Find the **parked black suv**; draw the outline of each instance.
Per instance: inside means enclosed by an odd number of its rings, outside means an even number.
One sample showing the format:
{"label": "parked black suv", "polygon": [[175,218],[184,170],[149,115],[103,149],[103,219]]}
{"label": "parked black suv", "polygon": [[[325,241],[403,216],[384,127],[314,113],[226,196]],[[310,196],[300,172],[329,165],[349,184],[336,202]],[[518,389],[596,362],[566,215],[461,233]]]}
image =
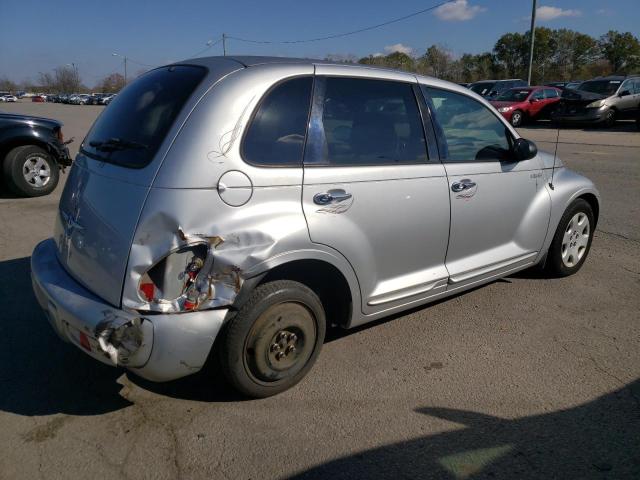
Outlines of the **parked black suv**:
{"label": "parked black suv", "polygon": [[54,190],[59,180],[59,170],[71,165],[72,160],[66,145],[73,140],[65,142],[62,131],[62,123],[53,119],[4,113],[0,113],[0,161],[4,182],[8,188],[18,195],[30,197],[46,195]]}
{"label": "parked black suv", "polygon": [[528,85],[526,81],[519,79],[509,79],[505,80],[484,80],[472,83],[468,88],[485,98],[494,98],[504,91],[512,88],[527,87]]}

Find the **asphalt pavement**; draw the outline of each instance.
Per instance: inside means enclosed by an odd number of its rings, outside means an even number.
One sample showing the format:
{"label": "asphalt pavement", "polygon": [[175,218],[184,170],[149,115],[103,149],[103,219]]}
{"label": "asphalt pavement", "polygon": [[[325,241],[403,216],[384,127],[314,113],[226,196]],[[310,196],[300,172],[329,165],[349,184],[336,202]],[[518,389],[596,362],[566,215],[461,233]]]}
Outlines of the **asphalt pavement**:
{"label": "asphalt pavement", "polygon": [[[50,236],[62,184],[48,197],[22,200],[0,192],[0,428],[0,479],[67,478],[323,478],[481,478],[638,479],[640,473],[640,134],[632,123],[623,123],[610,130],[571,128],[560,130],[558,153],[568,167],[592,178],[602,195],[602,210],[589,258],[577,276],[549,280],[527,271],[452,298],[351,331],[332,331],[312,372],[295,388],[270,399],[249,401],[238,398],[212,369],[170,384],[153,384],[97,362],[56,337],[36,304],[29,280],[29,256],[37,242]],[[62,119],[66,138],[75,137],[71,154],[103,107],[23,103],[0,105],[0,109]],[[554,151],[557,131],[543,124],[520,129],[522,135],[535,141],[540,149]]]}

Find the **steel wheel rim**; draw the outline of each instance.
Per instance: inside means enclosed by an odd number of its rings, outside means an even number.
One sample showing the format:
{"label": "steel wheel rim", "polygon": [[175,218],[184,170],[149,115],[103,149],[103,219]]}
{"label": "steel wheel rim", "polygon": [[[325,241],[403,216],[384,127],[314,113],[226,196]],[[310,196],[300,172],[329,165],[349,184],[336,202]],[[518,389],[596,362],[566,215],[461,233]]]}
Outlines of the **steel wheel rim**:
{"label": "steel wheel rim", "polygon": [[26,182],[30,185],[37,188],[41,188],[47,185],[51,178],[51,171],[48,163],[42,155],[35,154],[29,156],[24,163],[22,169],[23,176]]}
{"label": "steel wheel rim", "polygon": [[300,372],[307,364],[313,354],[317,337],[317,328],[315,316],[307,307],[300,303],[294,302],[284,302],[270,307],[256,319],[245,341],[243,356],[245,369],[255,382],[265,385],[272,385],[285,381]]}
{"label": "steel wheel rim", "polygon": [[584,212],[578,212],[572,217],[567,226],[563,238],[561,250],[561,257],[564,265],[570,268],[575,267],[581,260],[586,252],[589,243],[590,233],[590,225],[588,217]]}

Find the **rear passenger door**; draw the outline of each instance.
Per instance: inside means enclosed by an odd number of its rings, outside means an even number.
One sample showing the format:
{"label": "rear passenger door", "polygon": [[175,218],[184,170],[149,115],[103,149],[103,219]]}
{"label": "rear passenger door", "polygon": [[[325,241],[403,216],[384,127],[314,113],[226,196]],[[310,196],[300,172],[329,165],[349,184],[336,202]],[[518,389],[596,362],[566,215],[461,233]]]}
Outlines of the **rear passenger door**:
{"label": "rear passenger door", "polygon": [[550,212],[550,200],[542,173],[542,161],[537,156],[529,160],[515,161],[511,152],[512,134],[506,125],[484,104],[462,93],[430,87],[423,87],[436,126],[441,156],[447,172],[451,205],[451,224],[446,266],[450,276],[450,290],[454,290],[496,277],[533,263],[537,257],[546,235]]}
{"label": "rear passenger door", "polygon": [[413,76],[399,73],[380,73],[381,78],[357,77],[359,71],[344,66],[317,66],[310,123],[304,162],[303,207],[312,241],[332,247],[343,255],[355,269],[361,289],[363,313],[368,314],[394,309],[446,291],[448,273],[444,265],[449,231],[449,200],[445,171],[438,159],[435,140],[428,142],[423,126],[419,100],[425,105]]}

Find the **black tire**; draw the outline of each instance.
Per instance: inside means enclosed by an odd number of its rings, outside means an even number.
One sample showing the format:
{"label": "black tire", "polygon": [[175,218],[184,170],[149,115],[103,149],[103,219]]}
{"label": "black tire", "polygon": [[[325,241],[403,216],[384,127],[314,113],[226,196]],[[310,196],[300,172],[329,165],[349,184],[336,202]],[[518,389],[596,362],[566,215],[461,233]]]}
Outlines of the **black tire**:
{"label": "black tire", "polygon": [[294,386],[306,375],[316,361],[323,343],[326,329],[325,313],[318,296],[302,283],[286,280],[278,280],[258,286],[225,327],[219,350],[220,365],[225,376],[234,388],[248,397],[263,398],[277,394]]}
{"label": "black tire", "polygon": [[[59,179],[59,169],[57,164],[53,157],[45,150],[38,146],[30,145],[13,148],[7,155],[4,161],[3,170],[5,182],[8,188],[19,196],[34,197],[46,195],[52,192],[57,186]],[[36,184],[36,179],[29,181],[24,177],[25,169],[29,167],[28,163],[37,163],[40,159],[45,163],[49,173],[48,179],[40,186]]]}
{"label": "black tire", "polygon": [[521,126],[522,125],[524,120],[524,116],[523,112],[519,110],[515,110],[512,114],[511,118],[511,122],[512,126],[517,127]]}
{"label": "black tire", "polygon": [[[546,268],[553,276],[562,277],[571,275],[577,272],[583,265],[589,253],[595,228],[595,221],[593,211],[589,203],[583,199],[577,199],[570,205],[564,213],[559,223],[555,234],[547,255]],[[566,250],[565,245],[565,235],[569,230],[576,231],[576,237],[569,240],[569,245],[575,244],[579,237],[583,237],[583,230],[568,227],[570,223],[579,213],[585,215],[588,220],[588,238],[585,246],[581,247],[578,241],[578,249],[584,248],[578,259],[574,259],[570,261],[563,260],[563,254]]]}
{"label": "black tire", "polygon": [[616,111],[612,109],[609,109],[605,114],[603,121],[604,126],[608,128],[615,126],[616,122]]}

